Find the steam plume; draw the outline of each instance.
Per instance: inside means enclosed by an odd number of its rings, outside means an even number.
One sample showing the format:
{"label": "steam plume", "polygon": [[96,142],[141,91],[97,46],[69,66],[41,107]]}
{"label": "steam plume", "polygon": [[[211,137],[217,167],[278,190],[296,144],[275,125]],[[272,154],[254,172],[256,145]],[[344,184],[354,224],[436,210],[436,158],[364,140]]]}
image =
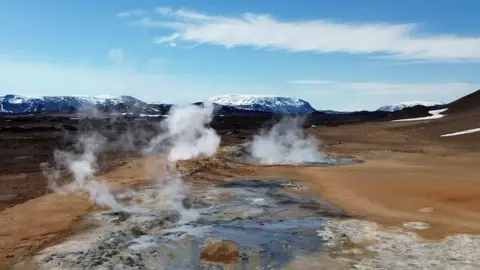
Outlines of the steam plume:
{"label": "steam plume", "polygon": [[220,143],[220,138],[216,132],[208,125],[212,119],[214,110],[213,104],[209,103],[202,107],[193,105],[178,107],[174,107],[170,110],[168,118],[161,122],[161,128],[164,132],[151,140],[144,152],[146,155],[166,155],[168,160],[165,163],[165,175],[158,177],[157,182],[157,195],[159,202],[163,206],[169,206],[180,214],[180,222],[187,222],[198,218],[198,213],[193,210],[188,210],[184,208],[183,201],[186,196],[186,187],[181,177],[176,171],[177,161],[189,159],[201,156],[211,156],[215,154]]}
{"label": "steam plume", "polygon": [[[56,150],[54,153],[54,160],[57,168],[51,168],[46,164],[42,165],[44,173],[49,181],[50,188],[55,191],[62,193],[69,193],[81,191],[86,191],[93,202],[100,206],[109,207],[114,210],[119,210],[123,208],[117,201],[104,181],[97,178],[95,175],[98,169],[97,162],[97,155],[104,147],[106,142],[106,138],[96,133],[88,135],[82,135],[76,145],[76,150],[80,153]],[[61,175],[60,170],[67,169],[75,181],[69,185],[60,186]]]}
{"label": "steam plume", "polygon": [[304,118],[284,117],[281,121],[276,124],[268,131],[264,130],[258,135],[255,135],[251,147],[251,153],[252,157],[265,164],[290,164],[312,162],[318,162],[324,160],[324,156],[318,149],[318,144],[315,137],[306,137],[302,128]]}
{"label": "steam plume", "polygon": [[220,138],[212,128],[207,126],[212,120],[214,108],[213,104],[207,102],[203,107],[199,106],[191,105],[179,107],[174,107],[170,110],[168,118],[161,122],[161,128],[166,132],[159,135],[152,140],[144,151],[147,154],[152,154],[166,152],[169,161],[173,161],[184,160],[194,158],[200,156],[211,156],[215,153],[220,143]]}
{"label": "steam plume", "polygon": [[[214,130],[208,125],[212,119],[214,108],[211,103],[201,107],[193,105],[172,108],[169,117],[160,123],[160,133],[148,142],[147,146],[142,153],[149,156],[160,157],[166,156],[164,175],[159,173],[158,168],[148,168],[155,173],[154,178],[156,182],[158,203],[165,207],[178,211],[183,219],[191,219],[196,217],[195,213],[186,210],[183,206],[186,190],[183,180],[176,171],[176,161],[194,158],[200,156],[211,156],[215,153],[220,143],[220,138]],[[51,167],[47,164],[42,165],[43,171],[49,182],[51,190],[65,194],[86,191],[89,195],[91,200],[98,205],[108,207],[115,211],[127,209],[116,200],[105,181],[98,179],[95,175],[98,170],[98,155],[107,148],[107,138],[97,133],[93,133],[89,135],[81,135],[76,145],[76,151],[65,151],[55,150],[54,155],[55,167]],[[128,150],[135,150],[134,137],[145,137],[144,131],[140,129],[132,133],[128,130],[119,136],[120,140],[109,145],[108,149],[118,147],[120,142],[122,147]],[[61,183],[62,175],[61,171],[65,169],[72,175],[74,181],[66,186]]]}

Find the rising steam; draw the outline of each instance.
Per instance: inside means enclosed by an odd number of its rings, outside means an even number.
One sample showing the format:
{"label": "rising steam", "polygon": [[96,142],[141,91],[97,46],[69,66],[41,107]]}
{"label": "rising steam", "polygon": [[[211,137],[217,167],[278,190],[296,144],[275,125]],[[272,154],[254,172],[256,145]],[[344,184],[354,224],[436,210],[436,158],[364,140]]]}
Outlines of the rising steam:
{"label": "rising steam", "polygon": [[286,117],[276,124],[269,130],[263,130],[259,135],[255,135],[250,149],[252,157],[265,164],[293,164],[313,162],[320,162],[324,160],[324,156],[318,149],[318,143],[315,137],[306,137],[302,129],[303,120],[302,118]]}
{"label": "rising steam", "polygon": [[[48,164],[43,164],[43,171],[49,181],[49,185],[52,190],[63,194],[81,191],[86,191],[89,195],[90,199],[97,205],[110,208],[117,211],[123,208],[117,201],[111,192],[104,180],[98,179],[95,175],[98,169],[97,158],[99,153],[104,149],[106,142],[106,138],[97,133],[92,133],[91,135],[81,135],[75,147],[78,153],[58,150],[54,151],[54,159],[56,168],[51,168]],[[73,178],[73,183],[61,186],[61,170],[66,168]]]}
{"label": "rising steam", "polygon": [[180,214],[181,221],[190,221],[198,218],[198,213],[192,210],[184,209],[183,200],[186,196],[186,187],[181,177],[176,171],[177,161],[182,160],[190,159],[201,156],[211,156],[215,154],[220,144],[220,138],[213,128],[208,126],[212,119],[214,110],[213,104],[209,103],[202,107],[193,105],[172,108],[169,113],[169,117],[160,124],[161,128],[164,132],[153,138],[143,152],[145,154],[151,156],[167,156],[167,161],[165,164],[165,175],[157,177],[157,196],[162,206],[169,205]]}
{"label": "rising steam", "polygon": [[170,110],[168,118],[161,122],[161,127],[165,132],[152,139],[148,146],[143,152],[147,154],[156,154],[164,152],[168,156],[168,160],[173,161],[184,160],[194,158],[200,156],[211,156],[215,153],[220,143],[220,138],[213,128],[207,126],[212,120],[214,108],[213,104],[209,103],[202,107],[193,105],[178,107],[174,107]]}
{"label": "rising steam", "polygon": [[[147,147],[143,149],[142,154],[163,160],[165,168],[161,174],[157,164],[154,168],[148,168],[154,175],[157,203],[162,206],[179,212],[182,219],[193,219],[196,215],[192,211],[188,211],[182,206],[186,188],[181,177],[176,171],[177,161],[189,159],[201,156],[211,156],[215,153],[220,143],[220,138],[214,130],[208,125],[212,119],[214,108],[212,103],[201,107],[193,105],[180,107],[173,107],[169,113],[169,117],[160,123],[160,133],[147,143]],[[107,138],[97,133],[92,134],[80,136],[74,151],[65,151],[55,150],[54,155],[54,168],[47,164],[42,164],[42,168],[52,190],[63,194],[67,194],[84,191],[88,193],[91,200],[98,205],[111,208],[116,211],[127,209],[116,200],[106,182],[94,176],[98,171],[98,155],[103,151],[113,148],[118,147],[118,143],[107,144]],[[144,137],[140,128],[133,133],[117,135],[122,143],[122,147],[129,150],[136,149],[133,143],[133,138],[137,135]],[[66,184],[62,172],[66,170],[71,175],[74,181]]]}

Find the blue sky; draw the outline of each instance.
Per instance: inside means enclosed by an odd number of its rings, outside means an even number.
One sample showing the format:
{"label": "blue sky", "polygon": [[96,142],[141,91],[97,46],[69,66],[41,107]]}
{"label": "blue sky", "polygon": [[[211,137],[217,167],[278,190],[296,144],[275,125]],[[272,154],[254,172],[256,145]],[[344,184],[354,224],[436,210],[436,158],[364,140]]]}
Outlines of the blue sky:
{"label": "blue sky", "polygon": [[258,94],[290,96],[305,99],[318,109],[375,109],[385,104],[416,100],[447,102],[480,88],[480,29],[478,25],[479,0],[439,0],[435,1],[399,0],[347,0],[339,1],[241,0],[235,1],[213,0],[208,1],[182,0],[119,0],[85,1],[61,0],[17,0],[0,2],[0,94],[12,93],[27,95],[131,95],[147,101],[182,103],[202,100],[214,95],[229,94]]}

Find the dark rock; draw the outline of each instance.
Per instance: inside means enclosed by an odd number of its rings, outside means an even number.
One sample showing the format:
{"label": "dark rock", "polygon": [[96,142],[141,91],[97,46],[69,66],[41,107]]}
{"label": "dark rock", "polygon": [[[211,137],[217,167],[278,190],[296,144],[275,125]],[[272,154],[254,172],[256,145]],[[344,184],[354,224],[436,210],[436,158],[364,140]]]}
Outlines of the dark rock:
{"label": "dark rock", "polygon": [[132,234],[135,238],[145,235],[147,234],[139,228],[138,227],[134,227],[130,229],[130,230]]}
{"label": "dark rock", "polygon": [[192,200],[189,198],[187,197],[182,200],[182,204],[185,209],[190,209],[192,206]]}

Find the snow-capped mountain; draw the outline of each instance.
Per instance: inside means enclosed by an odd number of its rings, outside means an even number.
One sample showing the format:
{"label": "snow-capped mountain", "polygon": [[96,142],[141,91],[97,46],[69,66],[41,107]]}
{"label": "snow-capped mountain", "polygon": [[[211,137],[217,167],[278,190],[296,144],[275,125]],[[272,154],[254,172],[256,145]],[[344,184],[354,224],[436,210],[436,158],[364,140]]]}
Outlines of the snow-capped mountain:
{"label": "snow-capped mountain", "polygon": [[224,106],[234,107],[240,109],[254,111],[285,113],[311,113],[316,110],[306,101],[299,99],[290,97],[268,96],[244,95],[222,95],[211,97],[209,100],[214,103]]}
{"label": "snow-capped mountain", "polygon": [[[65,96],[49,96],[31,97],[9,94],[4,96],[0,96],[0,113],[54,113],[58,112],[63,113],[72,113],[84,109],[95,108],[101,111],[108,112],[146,114],[168,114],[168,112],[173,105],[169,104],[149,104],[130,96],[110,97]],[[256,113],[260,112],[289,113],[311,113],[316,111],[308,102],[303,100],[289,97],[267,96],[233,95],[210,97],[210,101],[216,105],[216,114]],[[203,103],[192,103],[196,105],[200,105]]]}
{"label": "snow-capped mountain", "polygon": [[129,96],[122,96],[117,98],[113,97],[94,97],[72,96],[52,96],[30,97],[9,94],[2,97],[0,95],[0,112],[7,113],[27,113],[50,112],[73,112],[80,109],[92,108],[94,107],[103,110],[127,110],[145,107],[147,104],[139,100]]}
{"label": "snow-capped mountain", "polygon": [[443,103],[424,101],[408,101],[410,102],[405,102],[396,104],[388,105],[380,107],[377,111],[383,111],[392,112],[401,110],[407,108],[417,106],[419,105],[428,107],[437,105],[441,105]]}

